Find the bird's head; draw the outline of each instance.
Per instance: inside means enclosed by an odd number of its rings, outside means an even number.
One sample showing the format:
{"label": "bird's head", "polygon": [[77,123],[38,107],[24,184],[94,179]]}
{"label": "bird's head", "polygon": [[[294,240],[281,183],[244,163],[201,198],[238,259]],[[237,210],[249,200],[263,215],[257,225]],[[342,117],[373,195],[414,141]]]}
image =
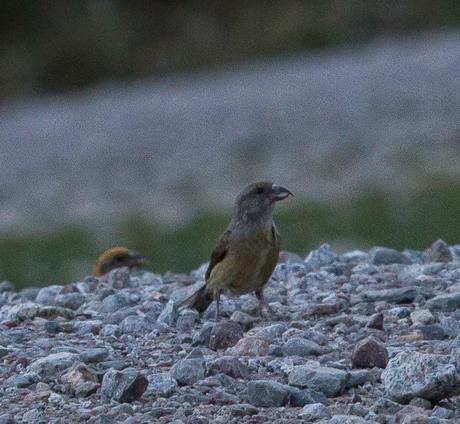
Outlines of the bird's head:
{"label": "bird's head", "polygon": [[97,260],[93,267],[93,274],[97,276],[103,275],[115,268],[126,267],[130,268],[144,264],[146,260],[143,256],[138,253],[132,252],[128,249],[124,247],[114,247],[104,252]]}
{"label": "bird's head", "polygon": [[235,202],[234,211],[234,216],[238,221],[247,222],[252,222],[267,218],[271,218],[274,204],[278,201],[285,199],[289,196],[294,196],[288,189],[269,182],[256,182],[246,187],[238,196]]}

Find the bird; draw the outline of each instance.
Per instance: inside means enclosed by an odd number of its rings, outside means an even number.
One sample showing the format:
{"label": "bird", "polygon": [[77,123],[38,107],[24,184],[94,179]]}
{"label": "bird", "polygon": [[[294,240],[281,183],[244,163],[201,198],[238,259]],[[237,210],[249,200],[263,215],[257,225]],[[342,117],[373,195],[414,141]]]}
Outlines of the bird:
{"label": "bird", "polygon": [[261,314],[264,308],[273,313],[265,301],[263,291],[278,261],[281,239],[273,219],[274,204],[293,195],[288,189],[267,181],[251,183],[238,195],[235,201],[231,221],[220,237],[217,245],[213,251],[205,275],[205,285],[183,301],[179,306],[185,306],[195,309],[199,312],[204,312],[212,302],[216,301],[216,320],[220,320],[220,298],[221,294],[232,297],[254,292],[258,300]]}
{"label": "bird", "polygon": [[96,276],[101,276],[116,268],[125,267],[131,269],[136,266],[140,266],[146,262],[146,258],[140,254],[132,251],[125,247],[114,247],[107,250],[99,256],[93,267],[93,274]]}

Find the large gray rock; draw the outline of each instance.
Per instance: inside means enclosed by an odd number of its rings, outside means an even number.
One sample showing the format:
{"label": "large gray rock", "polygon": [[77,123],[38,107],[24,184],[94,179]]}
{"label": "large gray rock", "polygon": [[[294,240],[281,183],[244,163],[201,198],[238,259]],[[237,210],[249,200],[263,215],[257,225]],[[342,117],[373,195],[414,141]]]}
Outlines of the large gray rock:
{"label": "large gray rock", "polygon": [[457,336],[451,341],[450,346],[451,350],[460,350],[460,335],[458,336]]}
{"label": "large gray rock", "polygon": [[28,319],[32,319],[36,317],[41,306],[39,304],[32,302],[26,302],[15,305],[6,305],[0,308],[0,320],[12,320],[23,321]]}
{"label": "large gray rock", "polygon": [[0,293],[12,292],[15,290],[15,286],[9,281],[3,281],[1,282],[0,283]]}
{"label": "large gray rock", "polygon": [[410,258],[405,254],[390,248],[377,247],[370,252],[371,256],[371,264],[379,266],[379,265],[402,264],[409,265],[413,263]]}
{"label": "large gray rock", "polygon": [[243,330],[243,331],[247,331],[251,329],[254,325],[254,318],[250,316],[250,315],[239,310],[237,310],[231,315],[230,319],[235,322],[239,324]]}
{"label": "large gray rock", "polygon": [[303,338],[297,337],[293,337],[287,341],[284,345],[282,349],[284,356],[300,356],[302,357],[314,355],[321,355],[322,351],[321,347],[316,343],[312,341]]}
{"label": "large gray rock", "polygon": [[0,424],[16,424],[17,422],[12,415],[8,414],[1,414],[0,417]]}
{"label": "large gray rock", "polygon": [[120,372],[114,369],[108,370],[104,375],[101,388],[101,396],[107,398],[115,400],[119,402],[131,402],[140,398],[145,391],[148,385],[148,381],[146,377],[133,368],[128,368]]}
{"label": "large gray rock", "polygon": [[243,301],[241,305],[241,311],[249,315],[250,316],[256,316],[260,314],[260,305],[256,298],[254,297],[250,297]]}
{"label": "large gray rock", "polygon": [[5,387],[13,387],[24,388],[29,386],[39,381],[39,376],[35,373],[23,373],[23,374],[16,376],[14,375],[7,379],[5,383]]}
{"label": "large gray rock", "polygon": [[86,301],[86,296],[80,293],[67,293],[63,294],[58,294],[54,300],[54,305],[73,310],[76,310],[82,306]]}
{"label": "large gray rock", "polygon": [[91,368],[81,363],[74,363],[70,369],[60,377],[61,382],[64,384],[69,392],[78,396],[85,397],[95,392],[100,386],[96,372]]}
{"label": "large gray rock", "polygon": [[22,416],[21,422],[24,423],[42,423],[46,422],[46,420],[43,412],[38,409],[33,408],[26,411]]}
{"label": "large gray rock", "polygon": [[361,417],[354,415],[334,415],[328,422],[328,424],[369,424],[369,421],[368,421]]}
{"label": "large gray rock", "polygon": [[342,392],[346,385],[348,380],[348,372],[334,368],[326,367],[318,367],[307,365],[301,365],[299,366],[295,366],[288,376],[289,385],[291,385],[302,388],[309,388],[323,393],[330,398],[338,395]]}
{"label": "large gray rock", "polygon": [[106,337],[111,336],[118,337],[120,334],[120,328],[118,325],[114,324],[108,324],[103,326],[101,332],[101,335]]}
{"label": "large gray rock", "polygon": [[[231,299],[224,297],[220,299],[220,311],[221,317],[226,318],[230,318],[231,315],[236,311],[236,307],[237,303],[235,299]],[[215,320],[216,314],[216,302],[212,302],[204,312],[203,311],[202,318],[205,320]],[[244,312],[248,312],[242,308],[241,310]]]}
{"label": "large gray rock", "polygon": [[58,352],[39,359],[30,364],[28,368],[27,367],[27,372],[33,372],[37,373],[41,377],[49,377],[54,376],[58,373],[70,367],[75,363],[79,361],[80,358],[78,354],[69,352]]}
{"label": "large gray rock", "polygon": [[130,274],[128,268],[124,267],[122,268],[117,268],[110,271],[108,277],[108,282],[109,286],[115,289],[121,289],[130,287]]}
{"label": "large gray rock", "polygon": [[129,306],[120,309],[109,314],[107,314],[104,320],[104,324],[121,324],[122,321],[127,317],[132,315],[133,316],[137,316],[136,310],[133,308]]}
{"label": "large gray rock", "polygon": [[359,250],[355,250],[353,251],[347,252],[339,256],[340,261],[344,263],[349,266],[355,266],[360,263],[363,262],[368,262],[370,257],[371,256],[367,253]]}
{"label": "large gray rock", "polygon": [[311,422],[322,419],[330,417],[328,412],[326,406],[321,403],[313,403],[315,404],[310,404],[303,407],[299,413],[299,417],[307,422]]}
{"label": "large gray rock", "polygon": [[197,358],[191,359],[185,359],[181,360],[174,364],[170,371],[170,375],[181,385],[189,385],[193,384],[199,380],[204,378],[205,374],[205,371],[203,359]]}
{"label": "large gray rock", "polygon": [[450,262],[454,259],[452,253],[450,250],[448,245],[442,240],[436,240],[431,246],[425,253],[425,262]]}
{"label": "large gray rock", "polygon": [[157,319],[158,322],[161,322],[166,324],[170,326],[173,326],[176,322],[179,314],[178,309],[177,303],[170,299]]}
{"label": "large gray rock", "polygon": [[454,292],[454,293],[442,295],[437,296],[431,299],[426,303],[426,307],[432,311],[449,312],[454,311],[460,307],[460,292]]}
{"label": "large gray rock", "polygon": [[408,402],[414,398],[421,398],[435,402],[458,393],[460,386],[460,375],[458,366],[453,357],[446,355],[427,354],[411,351],[405,351],[398,354],[390,360],[385,370],[382,374],[382,381],[389,396],[393,399],[399,402]]}
{"label": "large gray rock", "polygon": [[289,405],[293,407],[302,407],[308,404],[320,403],[327,404],[327,397],[321,392],[309,389],[299,389],[295,387],[288,386],[289,394]]}
{"label": "large gray rock", "polygon": [[70,319],[74,317],[74,313],[72,310],[63,308],[56,306],[45,306],[32,302],[26,302],[15,305],[5,305],[0,310],[0,319],[20,321],[32,320],[37,317],[47,319],[53,319],[58,317],[62,317]]}
{"label": "large gray rock", "polygon": [[104,361],[109,355],[109,351],[105,348],[92,348],[84,351],[80,353],[80,359],[85,363],[96,363]]}
{"label": "large gray rock", "polygon": [[253,406],[252,405],[243,403],[244,404],[239,404],[231,405],[230,408],[230,412],[232,416],[238,417],[242,417],[255,415],[259,412],[258,409]]}
{"label": "large gray rock", "polygon": [[427,309],[417,309],[412,312],[411,311],[410,317],[412,321],[412,322],[416,323],[425,324],[431,324],[435,322],[435,318],[431,312]]}
{"label": "large gray rock", "polygon": [[249,375],[249,371],[247,367],[237,358],[232,356],[222,356],[209,365],[208,370],[208,374],[215,374],[222,373],[230,376],[234,378],[244,378]]}
{"label": "large gray rock", "polygon": [[124,334],[136,334],[141,335],[145,333],[149,332],[153,330],[155,326],[155,322],[151,320],[146,317],[142,317],[135,315],[129,315],[121,322],[119,327],[121,332]]}
{"label": "large gray rock", "polygon": [[252,405],[260,407],[277,407],[282,406],[288,401],[288,391],[284,385],[275,381],[267,380],[256,380],[248,383],[247,392],[248,400]]}
{"label": "large gray rock", "polygon": [[443,316],[440,320],[440,324],[445,334],[450,337],[457,337],[460,333],[460,321],[451,317],[447,317]]}
{"label": "large gray rock", "polygon": [[24,301],[36,301],[36,298],[40,290],[40,288],[36,287],[27,287],[23,289],[18,293],[18,294],[21,300]]}
{"label": "large gray rock", "polygon": [[145,395],[151,395],[155,396],[168,397],[172,395],[176,391],[178,387],[177,382],[171,377],[169,373],[157,373],[159,374],[154,374],[149,377],[149,384]]}
{"label": "large gray rock", "polygon": [[409,303],[413,302],[419,291],[417,287],[405,287],[401,288],[397,288],[378,290],[371,290],[365,291],[362,295],[362,300],[372,302],[385,301],[391,303]]}
{"label": "large gray rock", "polygon": [[317,270],[322,267],[332,264],[338,257],[336,253],[334,252],[329,244],[322,244],[318,249],[311,251],[305,260],[306,269],[309,271]]}
{"label": "large gray rock", "polygon": [[54,301],[57,295],[61,293],[63,289],[63,285],[54,285],[46,287],[40,289],[35,299],[35,302],[40,304],[43,305],[50,305],[54,304]]}
{"label": "large gray rock", "polygon": [[238,341],[238,343],[233,347],[228,349],[227,352],[232,355],[238,356],[265,356],[268,354],[270,345],[270,339],[265,337],[253,336],[248,336]]}
{"label": "large gray rock", "polygon": [[100,312],[108,313],[112,313],[121,309],[125,307],[129,306],[128,301],[124,295],[120,293],[116,293],[108,296],[104,298],[100,307]]}
{"label": "large gray rock", "polygon": [[195,346],[199,345],[203,345],[207,346],[209,343],[210,335],[212,330],[214,326],[214,324],[210,322],[205,322],[202,328],[194,334],[192,344]]}
{"label": "large gray rock", "polygon": [[80,335],[94,334],[98,334],[99,333],[102,326],[102,322],[99,320],[88,320],[84,321],[75,321],[75,327]]}
{"label": "large gray rock", "polygon": [[448,337],[443,328],[443,327],[437,324],[432,324],[434,325],[429,325],[421,326],[419,329],[423,336],[425,340],[442,340]]}
{"label": "large gray rock", "polygon": [[163,286],[163,282],[162,277],[161,275],[149,272],[144,271],[139,275],[135,275],[135,279],[140,287],[147,287],[152,290],[158,290]]}
{"label": "large gray rock", "polygon": [[190,332],[194,328],[196,324],[199,320],[199,313],[196,311],[187,309],[180,312],[177,319],[176,328],[179,332]]}
{"label": "large gray rock", "polygon": [[346,388],[356,387],[363,384],[367,382],[373,382],[380,379],[381,374],[381,370],[376,368],[371,370],[369,369],[353,369],[349,371],[349,378],[347,382]]}
{"label": "large gray rock", "polygon": [[7,348],[5,348],[1,346],[0,347],[0,358],[2,358],[13,352],[13,351]]}
{"label": "large gray rock", "polygon": [[276,323],[278,324],[274,324],[258,329],[257,334],[257,336],[269,338],[272,342],[276,341],[278,339],[287,331],[287,327],[283,324]]}
{"label": "large gray rock", "polygon": [[436,406],[433,410],[431,417],[434,417],[442,419],[451,419],[456,414],[452,410],[438,406]]}

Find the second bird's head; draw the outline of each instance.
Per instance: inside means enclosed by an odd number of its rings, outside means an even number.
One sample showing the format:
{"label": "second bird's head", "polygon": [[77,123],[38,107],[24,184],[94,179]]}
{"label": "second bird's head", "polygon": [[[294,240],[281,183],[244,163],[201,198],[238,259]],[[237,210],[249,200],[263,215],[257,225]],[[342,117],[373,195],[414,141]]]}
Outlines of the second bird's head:
{"label": "second bird's head", "polygon": [[112,270],[116,268],[125,267],[132,268],[143,264],[147,261],[143,256],[138,253],[132,252],[128,249],[124,247],[115,247],[106,251],[99,257],[94,265],[93,270],[93,274],[97,276],[103,275]]}
{"label": "second bird's head", "polygon": [[257,182],[249,185],[240,193],[236,199],[234,207],[234,218],[243,222],[253,222],[265,218],[270,218],[272,213],[274,204],[278,201],[286,199],[289,196],[294,196],[288,189],[272,183],[263,181],[265,182]]}

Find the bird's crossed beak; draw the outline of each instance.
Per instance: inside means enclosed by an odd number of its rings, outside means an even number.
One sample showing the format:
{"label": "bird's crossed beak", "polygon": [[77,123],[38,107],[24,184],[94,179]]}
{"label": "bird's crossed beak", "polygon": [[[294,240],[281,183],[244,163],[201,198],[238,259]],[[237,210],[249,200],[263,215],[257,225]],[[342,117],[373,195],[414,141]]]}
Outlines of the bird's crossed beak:
{"label": "bird's crossed beak", "polygon": [[289,196],[294,196],[292,192],[284,187],[273,184],[275,185],[272,186],[271,197],[272,202],[283,200]]}

